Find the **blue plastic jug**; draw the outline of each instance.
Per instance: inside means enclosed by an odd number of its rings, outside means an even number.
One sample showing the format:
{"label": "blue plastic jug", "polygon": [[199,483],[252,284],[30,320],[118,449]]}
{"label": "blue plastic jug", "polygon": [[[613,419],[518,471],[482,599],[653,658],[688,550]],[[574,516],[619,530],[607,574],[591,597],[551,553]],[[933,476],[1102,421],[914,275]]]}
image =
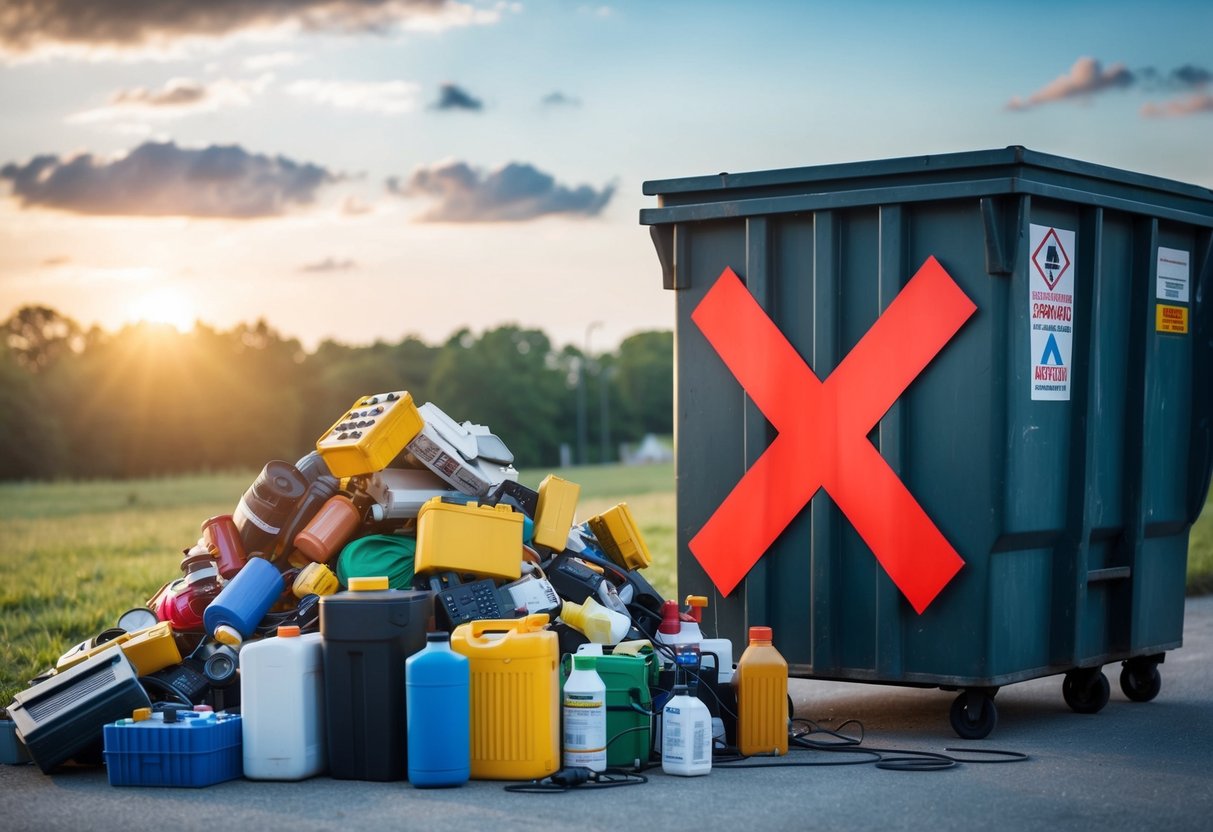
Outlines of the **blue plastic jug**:
{"label": "blue plastic jug", "polygon": [[416,788],[461,786],[470,778],[470,664],[468,658],[451,650],[449,633],[427,633],[427,647],[405,660],[407,732],[407,778]]}

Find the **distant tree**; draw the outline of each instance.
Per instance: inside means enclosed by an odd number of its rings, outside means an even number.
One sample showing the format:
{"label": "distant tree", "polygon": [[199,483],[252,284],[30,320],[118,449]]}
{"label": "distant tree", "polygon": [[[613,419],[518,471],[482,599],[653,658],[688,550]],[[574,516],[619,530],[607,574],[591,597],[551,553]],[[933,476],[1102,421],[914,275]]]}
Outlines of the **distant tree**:
{"label": "distant tree", "polygon": [[614,364],[613,384],[619,413],[618,421],[621,438],[637,439],[647,433],[663,435],[672,433],[674,408],[673,391],[673,333],[669,331],[647,331],[630,336],[621,343]]}
{"label": "distant tree", "polygon": [[222,331],[200,324],[188,333],[149,323],[131,324],[111,334],[94,327],[84,333],[74,321],[47,307],[27,306],[0,326],[0,479],[72,477],[127,477],[261,466],[273,457],[293,461],[312,448],[317,437],[361,394],[407,389],[418,403],[433,401],[453,418],[487,425],[514,453],[519,468],[557,464],[561,444],[576,446],[579,368],[586,366],[587,441],[591,460],[599,459],[604,412],[609,413],[609,444],[672,430],[672,333],[643,332],[624,341],[617,352],[585,357],[572,345],[557,350],[543,331],[508,324],[477,334],[463,328],[438,347],[411,336],[399,342],[352,346],[326,340],[311,354],[263,320]]}
{"label": "distant tree", "polygon": [[470,421],[488,426],[513,452],[518,466],[532,467],[552,464],[559,460],[559,444],[572,441],[574,426],[563,421],[571,391],[565,373],[547,335],[540,331],[509,325],[487,331],[479,337],[465,329],[455,333],[443,346],[436,360],[430,392],[434,402],[457,421]]}
{"label": "distant tree", "polygon": [[57,412],[50,402],[38,377],[22,364],[9,348],[0,343],[0,479],[11,480],[40,479],[62,472],[65,450]]}
{"label": "distant tree", "polygon": [[73,320],[48,307],[32,305],[22,307],[0,326],[4,343],[18,364],[34,372],[42,371],[66,352],[79,352],[84,346],[85,338],[79,325]]}

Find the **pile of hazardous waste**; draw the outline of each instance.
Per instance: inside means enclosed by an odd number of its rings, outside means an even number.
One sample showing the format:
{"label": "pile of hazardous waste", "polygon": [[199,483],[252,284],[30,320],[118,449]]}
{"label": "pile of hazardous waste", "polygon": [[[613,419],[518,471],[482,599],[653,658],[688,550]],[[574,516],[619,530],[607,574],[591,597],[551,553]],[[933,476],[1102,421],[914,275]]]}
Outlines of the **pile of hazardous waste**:
{"label": "pile of hazardous waste", "polygon": [[703,637],[698,624],[706,598],[667,601],[639,574],[651,557],[625,502],[576,524],[579,485],[549,474],[535,491],[520,484],[508,447],[485,426],[453,420],[431,402],[416,406],[407,391],[362,396],[297,463],[269,461],[230,514],[206,519],[198,541],[182,553],[181,572],[142,606],[125,612],[114,627],[68,650],[10,704],[0,726],[0,761],[14,763],[27,756],[46,773],[66,762],[104,762],[112,785],[204,786],[236,778],[296,780],[323,773],[339,779],[409,780],[416,786],[451,786],[473,779],[538,780],[568,766],[641,769],[658,759],[671,774],[703,774],[710,770],[713,745],[737,744],[744,753],[787,753],[786,665],[773,648],[769,628],[752,627],[751,643],[735,669],[729,640]]}

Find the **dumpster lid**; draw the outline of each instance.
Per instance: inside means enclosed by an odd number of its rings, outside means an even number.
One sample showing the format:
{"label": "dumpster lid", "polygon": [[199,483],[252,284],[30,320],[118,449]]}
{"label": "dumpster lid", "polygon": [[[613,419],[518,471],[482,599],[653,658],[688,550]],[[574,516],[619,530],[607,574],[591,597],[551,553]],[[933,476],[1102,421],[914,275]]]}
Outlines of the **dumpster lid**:
{"label": "dumpster lid", "polygon": [[645,181],[643,194],[659,196],[659,208],[641,209],[640,224],[647,225],[871,205],[1020,193],[1037,195],[1213,227],[1213,190],[1195,185],[1033,151],[1018,145],[998,149],[761,171]]}

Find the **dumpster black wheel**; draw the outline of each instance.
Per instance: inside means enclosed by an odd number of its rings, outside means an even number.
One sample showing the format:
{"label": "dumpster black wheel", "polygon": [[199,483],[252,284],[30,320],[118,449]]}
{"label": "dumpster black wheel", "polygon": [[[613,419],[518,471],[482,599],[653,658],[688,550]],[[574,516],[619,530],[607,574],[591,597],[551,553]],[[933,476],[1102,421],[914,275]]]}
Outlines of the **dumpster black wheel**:
{"label": "dumpster black wheel", "polygon": [[1123,663],[1123,667],[1119,679],[1121,688],[1126,697],[1135,702],[1147,702],[1153,700],[1161,690],[1161,676],[1154,662],[1137,662],[1130,660]]}
{"label": "dumpster black wheel", "polygon": [[1066,674],[1062,687],[1063,697],[1068,706],[1077,713],[1092,714],[1099,712],[1107,704],[1110,694],[1110,685],[1101,668],[1074,669]]}
{"label": "dumpster black wheel", "polygon": [[[950,722],[955,733],[962,739],[983,739],[993,731],[998,721],[998,714],[993,695],[986,693],[974,693],[963,691],[954,699],[950,708]],[[975,716],[968,706],[972,697],[978,698]]]}

